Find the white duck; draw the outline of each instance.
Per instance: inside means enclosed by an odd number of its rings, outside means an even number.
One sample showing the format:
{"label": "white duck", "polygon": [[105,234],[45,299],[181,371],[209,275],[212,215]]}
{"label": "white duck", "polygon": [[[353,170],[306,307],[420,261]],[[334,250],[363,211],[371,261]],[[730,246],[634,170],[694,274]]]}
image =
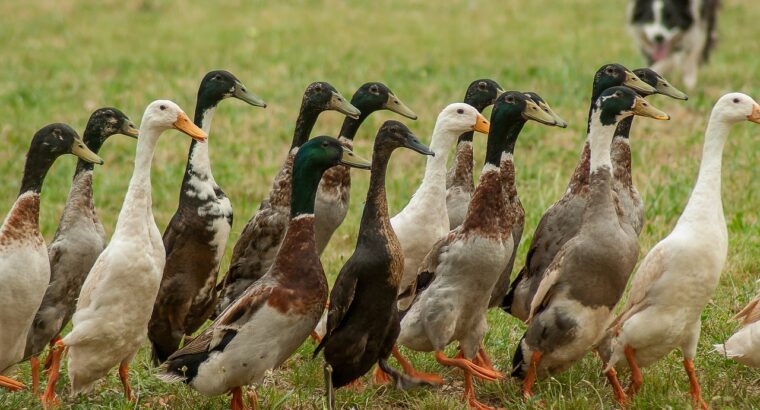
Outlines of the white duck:
{"label": "white duck", "polygon": [[677,348],[681,350],[684,358],[683,364],[689,378],[693,405],[708,408],[702,399],[693,364],[701,328],[701,313],[717,286],[727,255],[728,239],[721,198],[721,164],[723,148],[731,125],[746,120],[760,123],[760,106],[749,96],[739,93],[729,93],[720,98],[713,108],[706,131],[701,164],[697,181],[688,202],[673,231],[650,251],[641,263],[632,284],[628,300],[623,310],[609,328],[612,333],[611,346],[601,346],[600,352],[606,360],[604,350],[611,350],[606,371],[614,373],[614,366],[624,362],[631,368],[632,380],[628,393],[635,394],[643,383],[640,367],[648,366]]}
{"label": "white duck", "polygon": [[35,133],[27,153],[22,182],[18,197],[0,228],[0,386],[14,392],[25,387],[22,383],[2,375],[23,358],[27,335],[36,312],[43,298],[50,276],[50,267],[47,248],[39,226],[40,195],[43,182],[48,171],[56,159],[63,154],[71,153],[89,162],[102,164],[103,160],[87,148],[82,139],[72,128],[65,124],[56,123],[46,126]]}
{"label": "white duck", "polygon": [[[400,242],[404,256],[404,271],[399,286],[400,294],[405,292],[414,283],[418,269],[423,260],[434,244],[449,232],[449,222],[446,199],[446,164],[449,152],[459,136],[465,132],[476,131],[487,134],[489,130],[489,121],[473,107],[464,103],[452,103],[442,110],[437,119],[429,146],[435,155],[428,157],[422,182],[406,207],[391,219],[391,224]],[[405,309],[412,298],[401,297],[398,302],[401,307]]]}
{"label": "white duck", "polygon": [[53,348],[53,359],[47,387],[42,399],[45,406],[55,402],[55,385],[58,378],[62,348],[67,348],[69,353],[68,366],[72,395],[89,389],[94,382],[103,377],[115,366],[119,365],[119,374],[128,400],[133,398],[128,380],[128,366],[147,336],[147,328],[165,264],[165,249],[152,212],[151,185],[151,165],[156,144],[162,132],[172,128],[182,131],[197,141],[206,141],[206,134],[191,121],[178,105],[168,100],[159,100],[151,103],[146,109],[141,122],[133,173],[111,241],[98,258],[83,285],[73,319],[73,330]]}
{"label": "white duck", "polygon": [[742,364],[753,367],[760,367],[760,294],[758,294],[748,305],[733,318],[733,320],[741,320],[742,327],[723,344],[715,344],[714,347],[717,352]]}

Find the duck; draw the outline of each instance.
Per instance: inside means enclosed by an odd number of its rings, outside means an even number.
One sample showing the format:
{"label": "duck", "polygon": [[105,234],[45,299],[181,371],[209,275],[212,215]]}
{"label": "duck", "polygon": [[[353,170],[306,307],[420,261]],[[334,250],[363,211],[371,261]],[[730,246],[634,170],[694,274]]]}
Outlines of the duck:
{"label": "duck", "polygon": [[[455,154],[452,160],[452,165],[447,172],[446,181],[446,202],[449,221],[449,228],[453,229],[460,225],[464,219],[474,188],[473,172],[474,164],[474,157],[472,144],[474,132],[469,130],[458,137]],[[482,113],[488,107],[492,105],[497,97],[505,91],[495,80],[483,78],[472,82],[467,88],[463,102],[472,106]]]}
{"label": "duck", "polygon": [[[94,163],[80,158],[77,163],[68,197],[55,235],[47,250],[50,263],[50,280],[39,308],[35,315],[27,336],[23,359],[30,359],[34,393],[37,394],[39,389],[39,361],[37,357],[48,345],[54,345],[63,329],[70,321],[76,306],[76,300],[83,283],[99,254],[103,251],[107,242],[104,228],[96,213],[93,192],[93,181]],[[83,133],[83,142],[96,155],[108,138],[116,134],[120,134],[137,139],[139,131],[130,118],[117,108],[111,107],[104,107],[93,111]]]}
{"label": "duck", "polygon": [[618,122],[629,115],[644,116],[666,121],[670,117],[653,106],[628,87],[617,86],[604,90],[592,106],[589,127],[590,167],[587,198],[580,228],[576,236],[565,242],[548,268],[531,302],[526,331],[518,344],[514,355],[512,376],[523,379],[523,394],[527,399],[534,395],[532,390],[537,377],[564,371],[590,351],[604,335],[604,331],[634,269],[639,254],[638,237],[627,219],[620,219],[612,187],[611,145]]}
{"label": "duck", "polygon": [[[524,229],[525,219],[525,211],[518,194],[515,184],[516,174],[514,165],[512,161],[502,161],[500,167],[500,171],[503,177],[504,184],[503,189],[508,211],[512,219],[512,234],[514,246],[511,248],[508,262],[492,290],[488,304],[489,309],[500,306],[509,288],[510,282],[515,260]],[[556,113],[541,96],[533,92],[525,92],[524,94],[542,110],[553,118],[556,126],[562,128],[567,128],[567,122]]]}
{"label": "duck", "polygon": [[[746,94],[734,92],[722,96],[715,104],[709,117],[697,180],[686,205],[671,233],[653,247],[641,262],[632,282],[628,298],[621,312],[612,322],[608,329],[612,336],[608,346],[600,348],[601,352],[610,351],[601,357],[607,364],[605,371],[614,376],[616,365],[627,365],[631,370],[631,383],[627,394],[636,395],[643,383],[641,369],[654,363],[675,349],[680,349],[683,356],[683,365],[690,382],[690,395],[694,407],[707,408],[695,372],[694,360],[701,329],[701,314],[716,288],[727,257],[728,237],[721,196],[721,170],[723,149],[732,125],[748,120],[760,124],[760,105]],[[623,403],[626,397],[618,383],[613,383],[616,399]]]}
{"label": "duck", "polygon": [[[160,286],[148,328],[148,335],[152,348],[152,358],[155,364],[163,362],[177,349],[185,335],[192,335],[210,316],[216,304],[216,282],[221,261],[232,226],[233,210],[229,199],[214,179],[209,158],[209,144],[192,140],[180,192],[178,208],[164,231],[163,241],[166,252],[166,261]],[[224,99],[235,98],[256,107],[266,108],[266,103],[259,97],[253,94],[230,72],[223,70],[215,70],[206,74],[201,81],[198,91],[193,124],[199,127],[208,135],[217,105]]]}
{"label": "duck", "polygon": [[540,283],[546,274],[547,266],[551,264],[561,247],[578,232],[589,193],[590,145],[588,138],[591,120],[591,114],[600,95],[605,90],[614,86],[626,86],[638,92],[651,93],[655,91],[653,87],[645,83],[632,72],[620,64],[612,63],[601,66],[594,75],[587,129],[587,136],[579,159],[564,195],[545,212],[536,228],[530,244],[525,263],[511,284],[500,305],[504,311],[524,322],[529,315],[531,301]]}
{"label": "duck", "polygon": [[216,396],[230,392],[232,396],[231,409],[236,410],[243,409],[242,386],[260,383],[266,372],[278,367],[293,354],[314,328],[324,309],[327,298],[327,281],[316,249],[314,204],[319,182],[325,170],[338,164],[367,169],[371,165],[332,137],[320,136],[301,144],[293,160],[288,226],[281,245],[269,270],[218,316],[216,320],[197,337],[170,356],[162,366],[159,377],[168,382],[183,382],[204,395]]}
{"label": "duck", "polygon": [[288,225],[290,210],[290,188],[293,160],[300,146],[307,142],[318,117],[323,111],[334,110],[357,120],[362,113],[351,104],[331,85],[325,82],[314,82],[307,87],[304,93],[300,110],[296,123],[291,146],[286,159],[274,180],[267,199],[262,202],[254,215],[244,227],[237,242],[234,246],[228,271],[218,286],[219,298],[212,318],[216,317],[253,283],[265,274],[273,262]]}
{"label": "duck", "polygon": [[467,131],[475,131],[486,134],[489,129],[489,122],[477,109],[466,103],[453,103],[445,107],[438,115],[429,146],[436,155],[428,157],[422,182],[406,206],[391,219],[391,225],[399,240],[404,256],[404,271],[399,286],[399,308],[405,310],[411,301],[411,295],[417,272],[423,260],[434,244],[449,232],[449,223],[446,204],[446,163],[449,152],[459,136]]}
{"label": "duck", "polygon": [[95,382],[105,376],[114,366],[118,366],[118,372],[127,400],[135,401],[129,381],[129,365],[146,338],[148,323],[159,287],[166,257],[164,246],[152,212],[151,181],[151,165],[155,148],[160,135],[166,130],[174,128],[201,142],[206,140],[206,134],[192,122],[178,105],[169,100],[157,100],[148,105],[142,117],[136,151],[134,170],[110,242],[98,257],[83,284],[72,319],[73,329],[52,347],[52,360],[45,392],[42,397],[43,405],[47,407],[58,404],[55,388],[60,375],[60,367],[63,350],[68,352],[68,371],[72,396],[90,390]]}
{"label": "duck", "polygon": [[[351,181],[349,168],[341,165],[330,168],[326,171],[320,184],[317,193],[315,209],[316,221],[315,229],[317,248],[320,255],[324,252],[333,234],[342,223],[347,214],[350,198]],[[388,110],[415,121],[418,116],[400,100],[385,84],[377,82],[368,82],[359,87],[352,97],[350,103],[361,112],[358,118],[346,117],[341,128],[338,139],[349,149],[353,149],[353,141],[360,126],[373,112],[381,110]]]}
{"label": "duck", "polygon": [[[631,150],[629,136],[634,117],[628,117],[619,122],[613,141],[611,151],[613,167],[613,189],[625,214],[629,219],[636,233],[640,235],[644,225],[644,215],[645,207],[638,190],[633,182],[631,164]],[[653,87],[655,91],[651,93],[641,91],[637,91],[640,96],[645,97],[656,94],[667,96],[671,98],[684,101],[688,100],[688,96],[683,92],[673,86],[663,77],[653,70],[648,68],[633,69],[633,73],[645,83]]]}
{"label": "duck", "polygon": [[716,352],[739,363],[753,367],[760,367],[760,294],[758,294],[748,305],[731,319],[740,321],[741,328],[722,344],[715,344],[714,348]]}
{"label": "duck", "polygon": [[0,387],[14,392],[25,388],[24,384],[6,375],[23,359],[27,335],[45,294],[51,273],[48,250],[40,230],[39,220],[42,185],[49,170],[57,158],[65,154],[72,154],[87,162],[102,165],[104,161],[88,148],[80,136],[68,124],[54,123],[43,127],[34,134],[27,152],[20,189],[17,198],[0,227],[0,312],[0,347]]}
{"label": "duck", "polygon": [[[435,358],[441,365],[459,368],[464,372],[464,397],[470,408],[481,409],[491,408],[476,400],[472,380],[473,376],[488,380],[496,380],[504,377],[485,360],[482,342],[488,327],[486,320],[488,298],[496,281],[506,265],[513,246],[512,227],[513,216],[509,212],[503,191],[505,175],[501,174],[501,162],[513,162],[514,149],[517,138],[527,121],[532,120],[548,125],[556,125],[555,118],[546,113],[521,92],[510,91],[498,96],[491,114],[491,127],[488,136],[485,163],[463,223],[434,245],[420,268],[420,278],[428,278],[426,283],[418,282],[419,288],[409,309],[404,314],[397,343],[414,351],[435,352]],[[445,347],[455,341],[459,342],[461,354],[454,358],[447,357],[444,352]],[[484,364],[472,363],[477,356]]]}
{"label": "duck", "polygon": [[[325,334],[314,352],[315,358],[323,348],[325,361],[331,368],[330,379],[325,381],[329,390],[347,385],[368,372],[375,363],[384,368],[390,367],[387,362],[399,332],[398,313],[395,300],[403,268],[403,256],[399,242],[390,224],[385,185],[385,177],[391,155],[395,149],[404,147],[424,155],[433,155],[432,151],[426,146],[402,123],[395,121],[387,121],[379,128],[374,144],[370,183],[361,220],[355,251],[341,269],[330,293],[329,309]],[[403,375],[392,370],[387,372],[397,376],[397,382],[406,384]]]}

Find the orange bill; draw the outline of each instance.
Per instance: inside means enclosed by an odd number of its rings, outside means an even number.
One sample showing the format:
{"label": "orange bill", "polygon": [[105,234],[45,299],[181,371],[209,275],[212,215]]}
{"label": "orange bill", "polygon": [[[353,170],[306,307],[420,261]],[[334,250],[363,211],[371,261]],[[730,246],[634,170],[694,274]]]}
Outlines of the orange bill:
{"label": "orange bill", "polygon": [[476,122],[473,128],[473,130],[484,134],[488,134],[490,130],[490,124],[489,122],[482,114],[478,113]]}
{"label": "orange bill", "polygon": [[208,139],[206,133],[192,122],[185,113],[180,111],[176,120],[173,124],[174,128],[186,134],[195,140],[199,142],[204,142]]}
{"label": "orange bill", "polygon": [[754,122],[760,124],[760,105],[756,104],[753,107],[752,113],[748,116],[748,120],[752,122]]}

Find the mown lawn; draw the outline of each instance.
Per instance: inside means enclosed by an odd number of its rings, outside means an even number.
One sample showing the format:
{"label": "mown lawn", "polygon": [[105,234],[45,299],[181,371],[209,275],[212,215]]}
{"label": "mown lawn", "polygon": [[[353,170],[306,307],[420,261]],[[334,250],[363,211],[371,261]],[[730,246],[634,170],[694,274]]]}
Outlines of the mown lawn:
{"label": "mown lawn", "polygon": [[[479,0],[442,2],[424,1],[222,1],[193,6],[174,0],[132,0],[95,2],[10,0],[0,3],[0,112],[0,210],[4,216],[15,198],[31,134],[49,122],[67,122],[81,131],[92,109],[107,105],[119,107],[138,123],[145,105],[156,98],[171,98],[192,114],[198,81],[209,69],[228,68],[270,105],[265,111],[233,101],[223,103],[215,118],[210,140],[215,177],[232,201],[236,216],[228,251],[268,190],[271,179],[285,157],[303,88],[314,80],[327,80],[348,97],[365,81],[383,81],[420,116],[418,122],[404,121],[426,142],[440,108],[461,98],[471,79],[493,77],[506,88],[538,91],[571,125],[566,131],[528,124],[517,146],[518,189],[526,210],[526,233],[516,265],[521,266],[531,235],[543,211],[562,194],[582,144],[592,74],[602,63],[619,62],[633,69],[644,63],[625,31],[624,1],[581,0],[572,2]],[[760,9],[754,0],[725,0],[720,23],[720,42],[711,64],[702,71],[699,85],[686,103],[655,96],[653,103],[673,115],[671,122],[638,121],[632,134],[636,182],[646,201],[646,226],[641,237],[642,254],[669,232],[685,203],[696,176],[706,120],[713,102],[725,91],[742,91],[760,99]],[[714,408],[760,408],[760,373],[713,354],[711,346],[726,339],[736,326],[727,320],[755,294],[760,261],[758,156],[760,128],[750,124],[735,126],[724,154],[723,203],[730,234],[729,256],[718,291],[705,311],[697,365],[705,396]],[[321,360],[310,359],[314,345],[308,341],[285,365],[270,376],[259,390],[265,408],[320,408],[323,391]],[[342,408],[463,409],[461,372],[443,369],[446,385],[440,388],[403,391],[369,385],[363,391],[341,390],[336,397]],[[536,390],[548,408],[614,408],[611,391],[592,355],[569,371],[539,383]],[[107,164],[97,169],[95,194],[100,217],[111,233],[131,172],[135,142],[116,135],[100,151]],[[145,347],[132,365],[131,376],[142,408],[228,408],[228,397],[207,398],[182,385],[168,385],[155,378]],[[175,210],[189,139],[168,131],[156,151],[153,175],[154,212],[161,231]],[[688,383],[676,353],[644,372],[645,386],[631,408],[688,408]],[[322,259],[331,281],[352,252],[369,174],[355,170],[351,210]],[[76,159],[65,156],[54,165],[44,185],[41,222],[46,238],[52,239],[68,190]],[[397,153],[389,168],[388,189],[392,215],[404,206],[422,177],[424,159],[412,153]],[[499,311],[492,311],[486,345],[500,370],[507,370],[524,325]],[[80,409],[136,407],[124,401],[115,371],[91,396],[65,400],[65,405]],[[536,404],[522,402],[517,381],[478,384],[481,401],[510,408],[534,408]],[[384,120],[399,116],[383,111],[372,116],[358,133],[356,152],[369,158],[373,133]],[[0,395],[0,409],[39,408],[38,401],[28,392]],[[341,114],[323,113],[313,134],[335,134],[340,128]],[[428,371],[441,371],[431,355],[413,354],[414,364]],[[482,165],[486,138],[476,140],[476,155]],[[29,364],[20,364],[17,376],[30,383]]]}

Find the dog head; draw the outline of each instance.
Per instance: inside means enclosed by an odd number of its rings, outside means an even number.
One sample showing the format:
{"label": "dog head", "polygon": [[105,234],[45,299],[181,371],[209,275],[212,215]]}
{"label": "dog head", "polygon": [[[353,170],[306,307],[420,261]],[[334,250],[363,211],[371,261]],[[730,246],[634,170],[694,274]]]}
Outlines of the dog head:
{"label": "dog head", "polygon": [[691,0],[631,0],[629,7],[629,22],[635,36],[640,43],[643,50],[650,58],[654,62],[664,59],[679,48],[679,42],[684,34],[694,23]]}

